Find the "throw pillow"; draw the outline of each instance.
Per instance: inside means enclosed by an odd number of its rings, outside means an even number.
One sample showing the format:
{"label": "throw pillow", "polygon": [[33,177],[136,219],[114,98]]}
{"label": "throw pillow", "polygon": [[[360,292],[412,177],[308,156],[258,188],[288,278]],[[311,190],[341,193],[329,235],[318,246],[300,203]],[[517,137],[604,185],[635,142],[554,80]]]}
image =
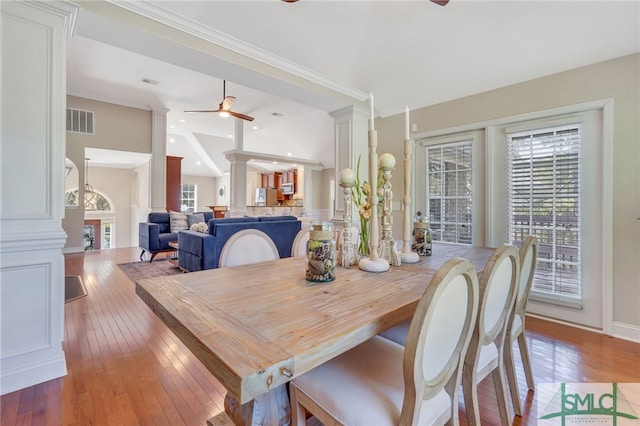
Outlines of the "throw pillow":
{"label": "throw pillow", "polygon": [[190,230],[193,231],[204,233],[208,232],[208,226],[206,223],[202,222],[198,223],[195,223],[190,226]]}
{"label": "throw pillow", "polygon": [[194,224],[205,222],[203,213],[188,213],[187,216],[188,226],[190,227]]}
{"label": "throw pillow", "polygon": [[189,228],[187,220],[187,213],[178,212],[170,211],[170,229],[172,233],[177,232],[181,230],[188,230]]}

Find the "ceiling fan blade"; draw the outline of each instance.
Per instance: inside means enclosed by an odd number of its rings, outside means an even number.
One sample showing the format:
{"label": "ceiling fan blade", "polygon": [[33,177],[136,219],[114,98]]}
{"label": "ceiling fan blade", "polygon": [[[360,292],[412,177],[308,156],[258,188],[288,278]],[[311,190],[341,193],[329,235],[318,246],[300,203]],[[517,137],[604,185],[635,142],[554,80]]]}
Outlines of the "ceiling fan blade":
{"label": "ceiling fan blade", "polygon": [[429,0],[441,6],[445,6],[450,1],[448,0]]}
{"label": "ceiling fan blade", "polygon": [[230,109],[233,103],[237,99],[233,96],[226,96],[226,82],[227,81],[223,80],[223,101],[219,104],[219,108],[216,110],[197,110],[183,111],[186,113],[220,113],[221,116],[227,116],[222,113],[224,113],[245,120],[253,122],[254,118],[247,115],[231,111]]}
{"label": "ceiling fan blade", "polygon": [[226,96],[220,105],[220,109],[224,111],[229,111],[233,103],[236,99],[235,97],[231,96]]}
{"label": "ceiling fan blade", "polygon": [[249,121],[253,121],[254,119],[254,117],[231,111],[228,111],[229,114],[234,117]]}

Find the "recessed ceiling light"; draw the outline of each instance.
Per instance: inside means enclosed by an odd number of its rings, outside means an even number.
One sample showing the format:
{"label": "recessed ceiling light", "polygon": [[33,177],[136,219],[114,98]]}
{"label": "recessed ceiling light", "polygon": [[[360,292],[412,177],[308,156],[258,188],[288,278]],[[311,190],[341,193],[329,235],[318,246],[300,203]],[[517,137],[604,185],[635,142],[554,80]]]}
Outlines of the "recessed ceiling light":
{"label": "recessed ceiling light", "polygon": [[233,135],[231,134],[228,135],[229,138],[233,138]]}
{"label": "recessed ceiling light", "polygon": [[292,155],[292,153],[291,152],[287,152],[287,156],[291,157]]}
{"label": "recessed ceiling light", "polygon": [[169,141],[170,143],[174,143],[175,141],[175,139],[174,138],[170,138]]}
{"label": "recessed ceiling light", "polygon": [[282,117],[284,114],[276,112],[274,112],[270,114],[273,116],[276,117]]}
{"label": "recessed ceiling light", "polygon": [[186,120],[182,119],[180,119],[179,122],[184,123],[186,123]]}
{"label": "recessed ceiling light", "polygon": [[253,126],[253,128],[252,126],[253,130],[257,130],[260,128],[257,126]]}
{"label": "recessed ceiling light", "polygon": [[174,125],[170,125],[169,127],[173,129],[177,126]]}
{"label": "recessed ceiling light", "polygon": [[279,163],[277,161],[273,161],[272,164],[276,165]]}
{"label": "recessed ceiling light", "polygon": [[158,85],[159,83],[160,82],[147,78],[143,78],[140,80],[144,83],[150,84],[153,85]]}
{"label": "recessed ceiling light", "polygon": [[201,165],[201,161],[197,161],[196,163],[197,165]]}

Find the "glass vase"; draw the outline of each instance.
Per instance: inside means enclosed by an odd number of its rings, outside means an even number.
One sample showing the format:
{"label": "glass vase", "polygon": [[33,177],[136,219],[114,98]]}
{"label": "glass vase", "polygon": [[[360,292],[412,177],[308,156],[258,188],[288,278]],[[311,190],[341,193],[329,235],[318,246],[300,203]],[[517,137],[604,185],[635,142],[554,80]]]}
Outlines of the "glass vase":
{"label": "glass vase", "polygon": [[310,227],[309,239],[307,243],[306,266],[306,280],[312,282],[329,282],[335,280],[335,270],[336,256],[335,243],[332,232],[332,224],[328,222],[312,223]]}

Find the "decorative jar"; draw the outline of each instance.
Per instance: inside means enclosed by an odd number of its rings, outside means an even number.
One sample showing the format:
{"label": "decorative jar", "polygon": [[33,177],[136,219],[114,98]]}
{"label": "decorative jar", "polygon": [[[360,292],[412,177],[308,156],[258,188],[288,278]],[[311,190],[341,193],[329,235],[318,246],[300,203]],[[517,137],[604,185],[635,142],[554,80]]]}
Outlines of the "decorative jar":
{"label": "decorative jar", "polygon": [[414,227],[413,234],[414,238],[412,246],[412,250],[421,256],[430,256],[432,253],[432,239],[429,220],[427,217],[422,216],[421,212],[418,212],[414,220]]}
{"label": "decorative jar", "polygon": [[306,266],[306,280],[313,282],[328,282],[335,280],[335,263],[336,259],[335,246],[335,240],[333,239],[332,226],[331,222],[322,222],[320,223],[312,223],[310,226],[309,239],[307,243]]}

